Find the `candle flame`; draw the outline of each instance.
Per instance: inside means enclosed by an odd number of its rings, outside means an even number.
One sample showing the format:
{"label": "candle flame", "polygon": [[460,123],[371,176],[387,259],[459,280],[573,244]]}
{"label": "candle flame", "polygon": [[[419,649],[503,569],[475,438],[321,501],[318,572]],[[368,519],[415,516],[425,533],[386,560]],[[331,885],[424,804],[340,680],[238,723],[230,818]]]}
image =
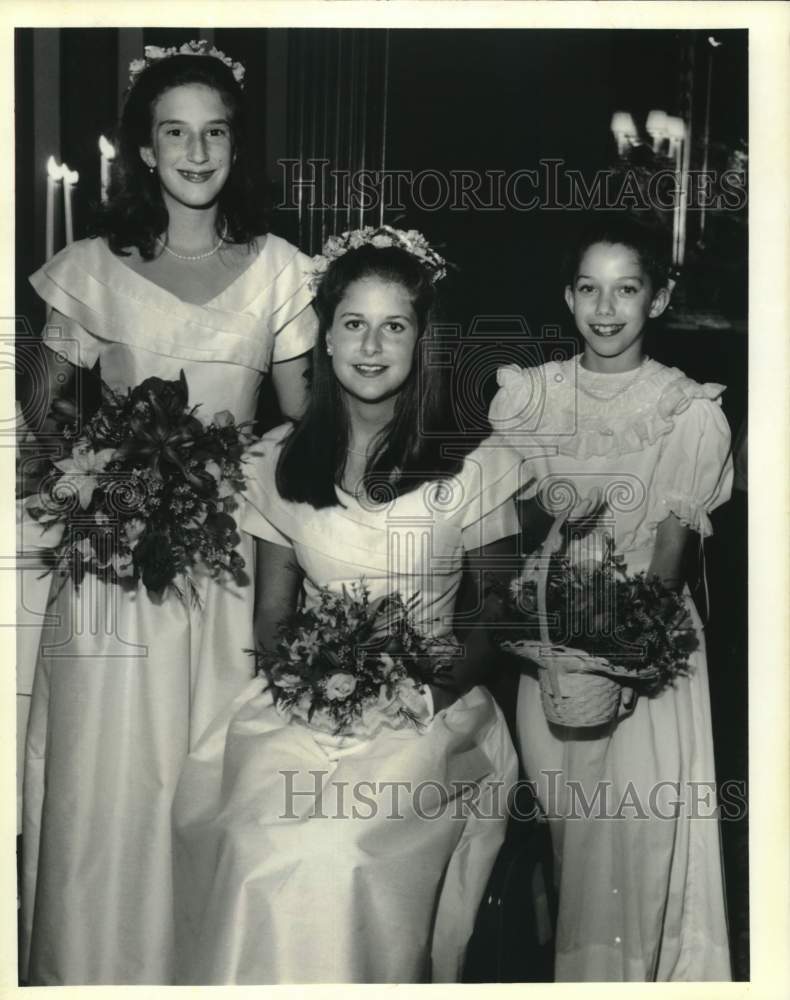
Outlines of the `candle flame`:
{"label": "candle flame", "polygon": [[50,179],[55,180],[60,180],[63,176],[63,167],[56,162],[54,156],[50,156],[47,161],[47,172]]}
{"label": "candle flame", "polygon": [[64,182],[70,185],[76,185],[79,179],[79,174],[77,171],[73,171],[64,163],[61,168],[61,174],[64,180]]}
{"label": "candle flame", "polygon": [[650,135],[656,136],[661,135],[666,136],[668,132],[667,126],[668,116],[666,112],[662,110],[654,109],[648,113],[646,121],[646,129]]}
{"label": "candle flame", "polygon": [[630,113],[622,111],[615,111],[612,117],[611,124],[612,131],[616,133],[621,133],[625,135],[636,134],[636,127],[633,118]]}
{"label": "candle flame", "polygon": [[102,134],[99,139],[99,149],[102,156],[111,161],[115,157],[116,153],[115,148]]}

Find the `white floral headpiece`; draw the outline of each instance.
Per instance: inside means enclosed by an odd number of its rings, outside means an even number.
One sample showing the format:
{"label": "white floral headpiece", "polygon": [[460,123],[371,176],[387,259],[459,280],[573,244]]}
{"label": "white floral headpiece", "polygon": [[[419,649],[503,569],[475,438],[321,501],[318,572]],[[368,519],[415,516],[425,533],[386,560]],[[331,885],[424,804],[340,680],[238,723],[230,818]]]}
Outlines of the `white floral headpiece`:
{"label": "white floral headpiece", "polygon": [[150,45],[144,47],[144,58],[139,58],[132,61],[129,66],[130,78],[130,85],[134,83],[139,74],[154,62],[176,55],[191,55],[208,56],[219,59],[230,69],[235,80],[242,86],[246,70],[240,62],[234,61],[224,53],[213,46],[209,47],[209,42],[204,39],[198,41],[192,40],[178,47],[174,46],[167,48]]}
{"label": "white floral headpiece", "polygon": [[368,245],[380,248],[395,247],[404,250],[416,258],[428,270],[430,281],[434,284],[446,276],[447,263],[430,245],[423,235],[415,230],[399,230],[389,226],[383,225],[378,227],[368,226],[328,238],[320,254],[313,257],[313,268],[311,274],[311,286],[314,292],[331,262],[343,256],[349,251]]}

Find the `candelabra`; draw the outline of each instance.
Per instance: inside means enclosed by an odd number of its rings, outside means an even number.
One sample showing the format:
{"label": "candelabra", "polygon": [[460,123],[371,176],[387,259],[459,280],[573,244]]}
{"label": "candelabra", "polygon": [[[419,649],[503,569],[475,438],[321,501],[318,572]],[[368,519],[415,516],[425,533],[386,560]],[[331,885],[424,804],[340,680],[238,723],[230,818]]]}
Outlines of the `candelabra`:
{"label": "candelabra", "polygon": [[615,111],[611,120],[611,128],[620,158],[628,159],[635,148],[647,146],[651,149],[653,159],[672,167],[675,181],[672,203],[673,207],[672,257],[673,270],[677,272],[682,267],[685,254],[687,206],[690,160],[690,127],[682,118],[667,114],[665,110],[654,109],[647,114],[644,125],[644,132],[650,139],[644,139],[631,113],[621,110]]}

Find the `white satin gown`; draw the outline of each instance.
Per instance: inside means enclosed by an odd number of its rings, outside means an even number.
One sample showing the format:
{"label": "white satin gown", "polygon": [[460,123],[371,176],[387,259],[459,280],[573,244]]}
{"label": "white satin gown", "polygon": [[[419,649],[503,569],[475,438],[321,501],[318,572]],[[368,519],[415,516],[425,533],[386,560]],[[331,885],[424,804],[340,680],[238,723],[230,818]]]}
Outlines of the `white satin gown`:
{"label": "white satin gown", "polygon": [[[174,790],[186,755],[218,712],[245,686],[252,674],[250,658],[241,651],[252,642],[252,585],[201,579],[202,610],[169,595],[163,601],[151,600],[143,587],[131,593],[88,574],[78,592],[66,585],[51,608],[57,622],[44,626],[34,684],[26,750],[23,833],[23,949],[21,977],[32,984],[155,984],[173,981],[172,863],[170,814]],[[230,410],[239,422],[254,417],[259,386],[271,363],[304,354],[314,342],[316,325],[306,281],[310,261],[283,239],[268,235],[248,268],[224,291],[202,307],[187,303],[129,269],[100,239],[78,241],[54,257],[30,279],[43,299],[66,318],[65,327],[47,329],[46,344],[85,368],[100,361],[102,379],[120,391],[152,376],[176,380],[183,368],[199,417],[209,422],[217,411]],[[25,526],[25,548],[45,543],[36,524]],[[242,551],[252,578],[253,545],[245,539]]]}
{"label": "white satin gown", "polygon": [[[425,732],[385,730],[338,752],[301,724],[284,721],[274,708],[263,679],[251,683],[187,759],[174,806],[179,982],[200,984],[457,982],[477,909],[505,831],[507,791],[517,777],[517,760],[501,713],[488,692],[479,686],[433,717]],[[507,447],[482,447],[471,454],[457,477],[422,487],[383,506],[368,508],[341,491],[343,506],[320,510],[280,499],[273,479],[281,430],[265,438],[242,525],[254,535],[291,548],[304,571],[306,602],[313,601],[317,587],[339,588],[365,577],[373,599],[398,590],[405,599],[420,593],[418,620],[439,635],[448,630],[461,577],[464,548],[474,549],[519,530],[510,497],[519,490],[519,457]]]}

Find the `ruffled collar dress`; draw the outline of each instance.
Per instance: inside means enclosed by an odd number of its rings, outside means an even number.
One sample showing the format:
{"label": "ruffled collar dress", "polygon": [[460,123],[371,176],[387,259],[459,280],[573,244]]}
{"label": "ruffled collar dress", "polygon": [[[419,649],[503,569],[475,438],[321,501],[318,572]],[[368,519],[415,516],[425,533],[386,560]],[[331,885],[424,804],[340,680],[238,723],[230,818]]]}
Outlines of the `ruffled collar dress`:
{"label": "ruffled collar dress", "polygon": [[[716,805],[716,781],[704,636],[699,617],[688,592],[685,598],[701,643],[690,659],[690,672],[654,697],[640,697],[632,714],[608,726],[575,730],[549,725],[543,712],[537,677],[525,672],[519,687],[517,730],[523,763],[550,821],[559,899],[555,968],[557,981],[713,981],[731,978]],[[672,514],[703,538],[711,533],[710,511],[728,499],[732,481],[729,429],[719,401],[724,386],[699,383],[649,358],[637,370],[609,375],[586,370],[578,357],[528,369],[509,366],[498,371],[499,390],[489,411],[492,424],[528,461],[537,479],[522,495],[535,498],[555,517],[572,511],[585,498],[598,495],[607,503],[597,530],[569,545],[570,558],[599,560],[608,535],[632,574],[649,568],[659,523]]]}

